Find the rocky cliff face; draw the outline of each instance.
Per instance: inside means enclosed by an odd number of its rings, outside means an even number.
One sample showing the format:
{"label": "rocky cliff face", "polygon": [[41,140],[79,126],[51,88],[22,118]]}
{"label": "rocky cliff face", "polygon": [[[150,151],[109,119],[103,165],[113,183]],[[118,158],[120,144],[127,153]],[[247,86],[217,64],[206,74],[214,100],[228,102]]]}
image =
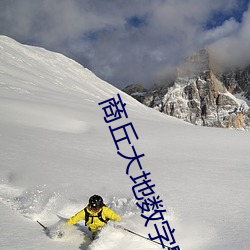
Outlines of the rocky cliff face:
{"label": "rocky cliff face", "polygon": [[243,69],[239,69],[229,70],[223,73],[218,73],[217,75],[218,79],[224,83],[228,91],[233,94],[237,94],[239,93],[243,95],[246,99],[250,100],[250,66],[247,67]]}
{"label": "rocky cliff face", "polygon": [[123,90],[131,95],[139,101],[148,106],[156,109],[168,115],[174,116],[197,125],[216,127],[244,129],[250,129],[250,111],[249,107],[245,101],[236,97],[234,94],[240,94],[245,98],[250,98],[250,67],[243,70],[238,70],[220,73],[215,74],[211,68],[208,50],[201,50],[196,54],[188,58],[177,70],[177,76],[171,87],[167,86],[155,87],[148,91],[139,85],[132,85]]}

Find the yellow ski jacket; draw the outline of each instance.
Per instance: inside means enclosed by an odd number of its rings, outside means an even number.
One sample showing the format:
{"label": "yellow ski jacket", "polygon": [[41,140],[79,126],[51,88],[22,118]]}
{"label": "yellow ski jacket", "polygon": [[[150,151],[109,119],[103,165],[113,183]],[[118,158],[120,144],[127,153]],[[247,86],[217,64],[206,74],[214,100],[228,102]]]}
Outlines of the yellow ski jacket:
{"label": "yellow ski jacket", "polygon": [[[103,206],[98,212],[94,212],[92,211],[87,207],[86,206],[87,211],[89,214],[89,218],[86,224],[92,233],[94,233],[104,226],[106,223],[102,221],[98,218],[98,214],[102,211],[101,216],[104,221],[105,221],[109,220],[121,222],[121,217],[109,208],[105,206]],[[82,220],[85,220],[85,213],[84,209],[83,209],[73,216],[67,221],[67,224],[69,224],[73,225]]]}

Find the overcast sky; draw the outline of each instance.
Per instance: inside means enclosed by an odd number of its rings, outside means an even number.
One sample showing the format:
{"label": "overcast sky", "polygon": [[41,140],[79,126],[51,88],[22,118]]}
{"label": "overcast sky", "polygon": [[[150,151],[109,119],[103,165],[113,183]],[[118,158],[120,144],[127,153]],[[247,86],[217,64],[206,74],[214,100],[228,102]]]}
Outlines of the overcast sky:
{"label": "overcast sky", "polygon": [[44,47],[50,50],[60,52],[74,59],[103,79],[120,88],[132,83],[142,83],[147,87],[153,83],[165,78],[168,71],[175,66],[183,59],[202,48],[210,46],[217,55],[224,63],[250,63],[250,13],[249,0],[0,0],[0,34],[9,36],[22,43]]}

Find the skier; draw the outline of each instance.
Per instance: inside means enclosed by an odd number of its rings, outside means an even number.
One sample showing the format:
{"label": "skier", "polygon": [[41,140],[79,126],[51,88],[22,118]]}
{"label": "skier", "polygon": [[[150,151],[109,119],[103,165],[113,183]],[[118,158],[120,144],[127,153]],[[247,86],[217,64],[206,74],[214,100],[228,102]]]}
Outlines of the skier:
{"label": "skier", "polygon": [[92,233],[93,240],[95,238],[101,229],[109,220],[121,222],[121,217],[109,208],[105,206],[105,205],[101,196],[97,195],[94,195],[89,198],[89,203],[86,207],[70,218],[67,222],[67,224],[73,225],[80,221],[81,220],[85,220],[85,224],[89,229]]}

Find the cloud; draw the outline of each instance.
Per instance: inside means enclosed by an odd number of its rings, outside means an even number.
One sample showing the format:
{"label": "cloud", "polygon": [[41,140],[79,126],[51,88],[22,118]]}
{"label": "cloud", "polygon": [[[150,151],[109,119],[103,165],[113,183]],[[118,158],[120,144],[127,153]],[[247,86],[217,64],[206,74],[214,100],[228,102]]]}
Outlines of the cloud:
{"label": "cloud", "polygon": [[[215,41],[210,44],[210,51],[214,54],[215,59],[218,63],[223,65],[226,67],[236,67],[234,66],[242,67],[246,66],[250,64],[250,58],[249,54],[250,48],[250,9],[243,14],[242,22],[237,24],[237,27],[220,39],[215,39]],[[224,24],[220,29],[226,29],[227,24]]]}
{"label": "cloud", "polygon": [[[141,83],[148,87],[155,82],[164,80],[168,72],[183,59],[204,46],[212,45],[213,50],[225,57],[226,50],[222,48],[232,48],[238,44],[242,44],[242,52],[249,47],[245,41],[249,38],[249,12],[245,13],[241,23],[233,14],[242,7],[237,0],[199,0],[182,0],[178,1],[170,0],[146,0],[142,1],[138,0],[125,1],[121,0],[74,0],[70,1],[64,0],[51,0],[37,1],[29,0],[15,1],[1,0],[0,5],[0,33],[7,35],[21,42],[44,47],[64,54],[76,60],[105,80],[121,88],[131,83]],[[223,22],[218,24],[217,16],[222,16]],[[208,29],[208,23],[213,24],[213,28]]]}
{"label": "cloud", "polygon": [[203,33],[203,34],[200,39],[200,43],[203,44],[210,44],[214,42],[218,41],[226,37],[230,36],[238,31],[240,27],[240,25],[233,17],[228,20],[225,20],[223,24],[220,26],[216,26],[218,27],[209,30],[205,30]]}

